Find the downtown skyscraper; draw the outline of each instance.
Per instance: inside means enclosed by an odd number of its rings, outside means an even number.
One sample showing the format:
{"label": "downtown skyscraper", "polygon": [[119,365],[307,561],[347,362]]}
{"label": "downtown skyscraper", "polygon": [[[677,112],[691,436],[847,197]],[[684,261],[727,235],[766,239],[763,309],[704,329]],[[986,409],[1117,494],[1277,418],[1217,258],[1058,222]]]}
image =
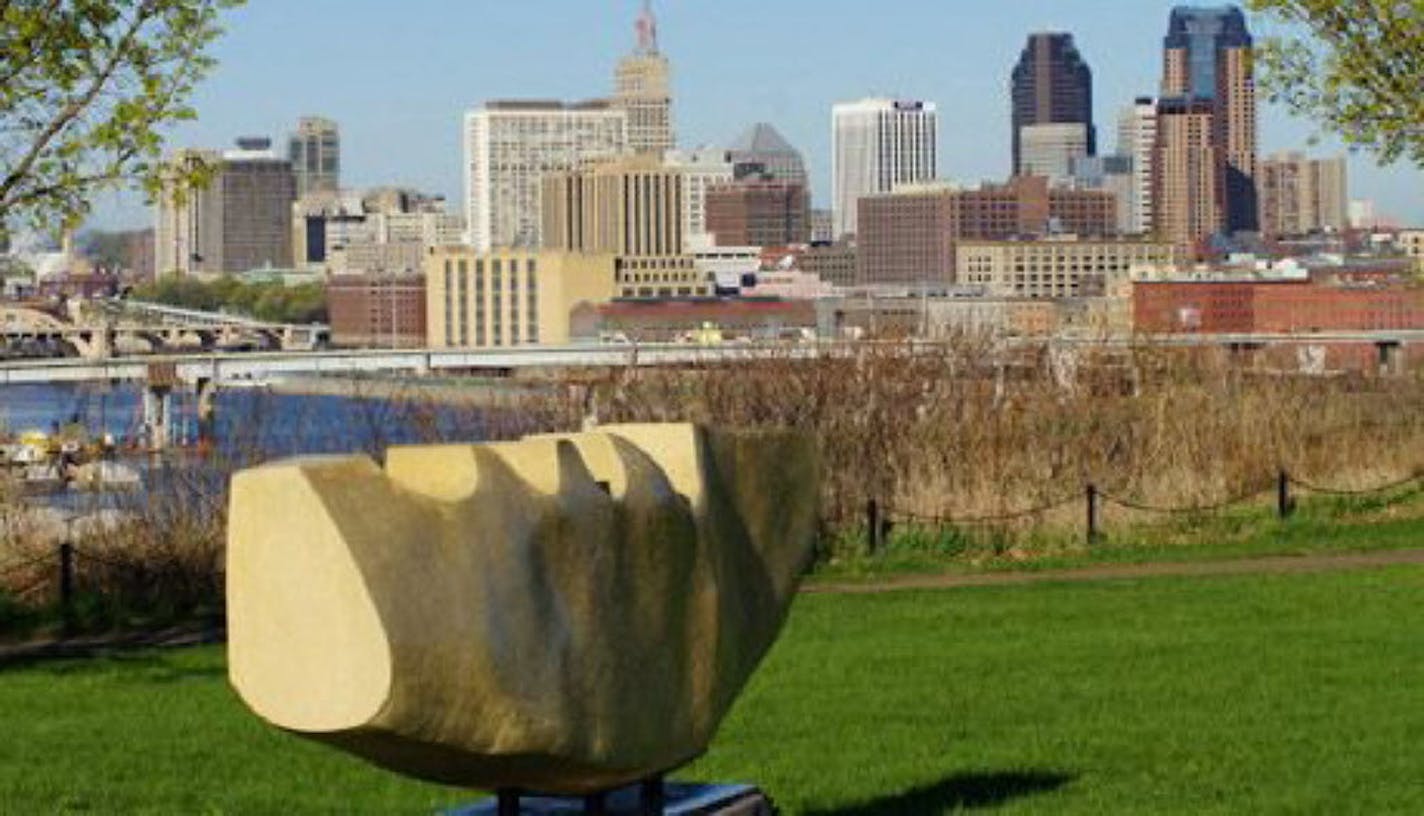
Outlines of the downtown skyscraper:
{"label": "downtown skyscraper", "polygon": [[288,144],[288,156],[296,178],[298,199],[313,192],[333,193],[340,189],[341,155],[339,126],[335,121],[317,117],[305,117],[300,119],[295,133],[290,136]]}
{"label": "downtown skyscraper", "polygon": [[628,151],[628,114],[605,100],[578,103],[532,100],[489,101],[481,108],[465,115],[465,159],[467,242],[484,252],[496,247],[540,248],[541,244],[541,200],[543,179],[547,174],[575,170],[590,161],[617,157]]}
{"label": "downtown skyscraper", "polygon": [[915,100],[867,99],[861,101],[836,104],[833,109],[833,175],[834,233],[837,240],[857,233],[859,200],[867,196],[893,192],[897,186],[933,181],[937,174],[938,113],[935,103]]}
{"label": "downtown skyscraper", "polygon": [[1123,219],[1124,231],[1130,234],[1142,234],[1153,230],[1155,207],[1154,184],[1155,154],[1158,136],[1158,111],[1156,97],[1138,97],[1120,112],[1118,127],[1117,154],[1131,161],[1132,184],[1129,197],[1120,205],[1126,208]]}
{"label": "downtown skyscraper", "polygon": [[[1173,10],[1164,44],[1164,67],[1154,188],[1157,232],[1164,238],[1180,245],[1198,244],[1217,232],[1253,232],[1259,228],[1257,103],[1254,75],[1254,42],[1240,7],[1179,7]],[[1190,199],[1178,199],[1194,190]]]}
{"label": "downtown skyscraper", "polygon": [[1013,173],[1018,176],[1042,171],[1045,166],[1070,166],[1072,159],[1097,154],[1097,136],[1093,115],[1093,79],[1091,69],[1078,51],[1071,33],[1036,33],[1031,35],[1012,74],[1012,147]]}
{"label": "downtown skyscraper", "polygon": [[672,119],[671,74],[670,61],[658,48],[657,22],[651,7],[651,0],[645,0],[643,10],[636,24],[637,47],[635,52],[618,61],[615,78],[614,106],[627,112],[629,148],[635,153],[661,156],[676,146]]}
{"label": "downtown skyscraper", "polygon": [[239,138],[237,148],[224,151],[186,149],[173,152],[164,162],[176,179],[200,166],[210,169],[213,175],[204,187],[187,191],[180,182],[166,181],[156,204],[155,240],[156,268],[159,275],[207,273],[239,274],[262,268],[291,268],[293,260],[292,205],[296,198],[296,178],[290,161],[279,157],[272,149],[272,141],[264,137]]}

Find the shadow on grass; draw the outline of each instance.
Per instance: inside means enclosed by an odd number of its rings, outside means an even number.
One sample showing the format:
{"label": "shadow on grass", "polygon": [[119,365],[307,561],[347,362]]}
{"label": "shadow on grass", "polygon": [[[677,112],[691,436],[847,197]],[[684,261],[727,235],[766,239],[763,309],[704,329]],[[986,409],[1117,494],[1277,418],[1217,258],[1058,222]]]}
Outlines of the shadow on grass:
{"label": "shadow on grass", "polygon": [[996,807],[1012,800],[1057,791],[1073,781],[1074,777],[1059,772],[1039,771],[974,773],[953,776],[934,784],[914,789],[904,793],[834,810],[812,812],[809,816],[919,816],[964,810]]}

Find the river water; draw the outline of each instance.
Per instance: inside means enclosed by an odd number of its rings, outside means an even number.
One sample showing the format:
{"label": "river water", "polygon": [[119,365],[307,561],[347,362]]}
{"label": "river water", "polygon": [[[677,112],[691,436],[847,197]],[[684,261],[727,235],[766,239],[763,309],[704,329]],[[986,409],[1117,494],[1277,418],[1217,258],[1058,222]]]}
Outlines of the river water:
{"label": "river water", "polygon": [[[141,472],[147,494],[172,489],[175,484],[217,495],[234,469],[278,458],[300,455],[363,453],[378,456],[390,445],[447,442],[480,442],[518,427],[519,418],[502,411],[444,402],[282,394],[263,389],[221,390],[217,397],[216,439],[211,447],[197,447],[196,397],[192,393],[175,392],[173,405],[177,444],[162,457],[150,457],[137,450],[121,455],[120,462]],[[65,425],[78,422],[94,440],[106,433],[118,441],[121,450],[142,439],[142,394],[134,385],[0,386],[0,436],[35,430],[49,433]],[[94,495],[62,492],[38,498],[41,504],[73,510],[94,507]],[[102,504],[125,504],[144,497],[113,495]]]}
{"label": "river water", "polygon": [[[217,397],[217,449],[228,456],[263,457],[350,452],[376,452],[388,445],[443,441],[481,441],[490,435],[491,411],[452,404],[436,405],[428,402],[272,393],[264,389],[221,390]],[[101,386],[77,385],[0,386],[0,433],[16,434],[30,430],[51,432],[63,425],[78,422],[94,437],[107,433],[122,443],[142,438],[141,393],[132,385]],[[175,435],[180,448],[197,440],[196,396],[178,391],[174,396]]]}

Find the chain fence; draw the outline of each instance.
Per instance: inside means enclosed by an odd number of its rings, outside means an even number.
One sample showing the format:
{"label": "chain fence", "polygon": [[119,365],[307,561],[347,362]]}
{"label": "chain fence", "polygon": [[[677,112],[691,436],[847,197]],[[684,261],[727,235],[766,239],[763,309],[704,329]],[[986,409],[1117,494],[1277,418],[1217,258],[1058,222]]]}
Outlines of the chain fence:
{"label": "chain fence", "polygon": [[940,531],[990,526],[1007,526],[1030,519],[1037,519],[1080,502],[1084,504],[1087,541],[1091,544],[1102,538],[1102,511],[1109,505],[1132,511],[1161,516],[1191,517],[1220,513],[1258,503],[1274,493],[1278,518],[1285,520],[1295,513],[1298,505],[1296,492],[1330,497],[1357,498],[1386,495],[1424,482],[1424,470],[1382,485],[1366,488],[1348,488],[1320,485],[1282,470],[1271,484],[1262,484],[1220,501],[1206,504],[1164,505],[1134,498],[1124,493],[1100,490],[1095,484],[1087,484],[1083,490],[1053,501],[1017,511],[983,515],[929,514],[901,509],[873,500],[868,502],[866,524],[868,549],[872,555],[883,550],[893,529],[902,526]]}

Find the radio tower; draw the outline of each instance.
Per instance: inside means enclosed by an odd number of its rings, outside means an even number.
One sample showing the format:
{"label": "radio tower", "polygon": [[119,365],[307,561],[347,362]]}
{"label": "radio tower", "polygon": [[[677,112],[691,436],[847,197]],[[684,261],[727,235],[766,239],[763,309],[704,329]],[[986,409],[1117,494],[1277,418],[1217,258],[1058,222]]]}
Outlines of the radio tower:
{"label": "radio tower", "polygon": [[651,0],[644,0],[642,12],[637,20],[636,25],[638,48],[640,54],[649,55],[658,53],[657,32],[657,23],[652,7]]}

